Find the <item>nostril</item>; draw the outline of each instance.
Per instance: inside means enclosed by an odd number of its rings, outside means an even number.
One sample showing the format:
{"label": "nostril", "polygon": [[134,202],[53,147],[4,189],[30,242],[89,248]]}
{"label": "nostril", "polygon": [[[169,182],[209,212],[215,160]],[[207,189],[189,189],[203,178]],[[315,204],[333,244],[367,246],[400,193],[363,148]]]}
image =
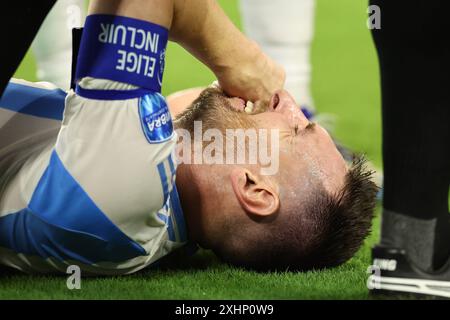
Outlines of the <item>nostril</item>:
{"label": "nostril", "polygon": [[276,109],[278,106],[280,102],[280,98],[278,94],[275,94],[272,98],[272,109],[275,110],[276,110]]}

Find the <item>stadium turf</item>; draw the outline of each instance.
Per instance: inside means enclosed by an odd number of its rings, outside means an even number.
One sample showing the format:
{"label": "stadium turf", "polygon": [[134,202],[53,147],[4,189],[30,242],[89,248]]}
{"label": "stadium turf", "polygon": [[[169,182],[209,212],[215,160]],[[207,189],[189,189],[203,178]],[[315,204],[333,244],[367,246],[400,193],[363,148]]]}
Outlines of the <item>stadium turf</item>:
{"label": "stadium turf", "polygon": [[[0,268],[0,299],[210,299],[365,299],[369,297],[366,289],[367,269],[370,263],[370,248],[378,239],[379,217],[374,222],[373,232],[357,255],[345,265],[331,270],[302,273],[279,273],[259,274],[229,267],[222,264],[209,252],[201,252],[176,266],[154,270],[148,270],[126,277],[82,279],[81,290],[67,290],[65,277],[32,277]],[[335,136],[353,149],[363,152],[379,167],[381,163],[380,101],[376,55],[366,24],[367,0],[317,0],[316,34],[312,52],[313,72],[313,94],[319,112],[336,114]],[[171,44],[168,51],[164,90],[165,94],[190,87],[206,85],[213,80],[213,75],[178,46]],[[35,65],[32,55],[28,54],[15,76],[35,81]],[[237,0],[222,0],[220,2],[231,18],[240,26]]]}

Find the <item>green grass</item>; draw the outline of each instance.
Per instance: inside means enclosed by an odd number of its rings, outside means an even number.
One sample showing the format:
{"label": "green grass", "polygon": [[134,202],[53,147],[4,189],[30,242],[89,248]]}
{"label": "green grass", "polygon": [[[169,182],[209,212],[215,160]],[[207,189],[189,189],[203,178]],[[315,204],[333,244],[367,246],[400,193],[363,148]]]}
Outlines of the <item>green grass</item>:
{"label": "green grass", "polygon": [[[156,270],[147,270],[128,277],[82,279],[82,290],[67,290],[65,277],[33,277],[9,271],[0,271],[0,299],[209,299],[368,299],[366,286],[367,268],[370,264],[370,247],[375,244],[379,236],[379,218],[374,223],[373,232],[357,255],[343,266],[331,270],[303,273],[255,273],[229,267],[222,264],[209,252],[201,252],[173,267]],[[365,153],[377,165],[381,165],[380,104],[377,64],[374,48],[366,24],[367,0],[317,0],[316,34],[312,52],[313,72],[313,92],[318,111],[337,114],[336,136],[352,148]],[[203,66],[177,45],[170,44],[168,52],[164,89],[165,94],[189,87],[206,85],[213,80],[213,75]],[[36,81],[34,59],[29,53],[15,76]],[[236,0],[222,0],[221,3],[232,19],[240,26]]]}
{"label": "green grass", "polygon": [[347,263],[337,268],[331,270],[302,273],[287,272],[277,273],[257,273],[229,267],[219,262],[211,252],[201,251],[190,259],[181,261],[177,265],[153,270],[148,270],[126,277],[102,278],[82,278],[81,290],[67,290],[65,277],[29,276],[20,274],[9,270],[0,276],[0,299],[252,299],[364,299],[368,298],[366,286],[367,276],[366,271],[370,261],[370,247],[378,236],[376,231],[357,255]]}

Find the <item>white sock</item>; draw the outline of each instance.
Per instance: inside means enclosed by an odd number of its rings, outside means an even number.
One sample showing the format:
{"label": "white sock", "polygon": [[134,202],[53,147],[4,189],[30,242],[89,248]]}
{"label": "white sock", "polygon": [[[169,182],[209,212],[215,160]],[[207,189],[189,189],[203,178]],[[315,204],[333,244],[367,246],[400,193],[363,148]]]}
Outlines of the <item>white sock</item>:
{"label": "white sock", "polygon": [[58,0],[46,18],[32,44],[32,48],[37,64],[37,76],[39,80],[51,82],[64,89],[68,89],[70,84],[72,53],[72,37],[71,30],[75,27],[81,27],[84,23],[86,15],[86,5],[84,0]]}
{"label": "white sock", "polygon": [[310,87],[311,70],[310,61],[310,49],[313,35],[315,0],[240,0],[244,32],[261,46],[262,50],[283,66],[286,70],[287,78],[285,87],[294,97],[301,106],[307,106],[313,109],[313,101],[311,96]]}

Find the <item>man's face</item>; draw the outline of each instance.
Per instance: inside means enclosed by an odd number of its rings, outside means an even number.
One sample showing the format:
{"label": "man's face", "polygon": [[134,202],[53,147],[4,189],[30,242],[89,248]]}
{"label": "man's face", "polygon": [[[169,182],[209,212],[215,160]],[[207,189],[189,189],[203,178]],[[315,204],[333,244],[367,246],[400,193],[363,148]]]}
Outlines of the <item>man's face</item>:
{"label": "man's face", "polygon": [[275,93],[268,105],[256,107],[254,113],[247,114],[244,110],[247,102],[239,98],[223,97],[228,103],[222,104],[224,108],[231,109],[227,122],[234,118],[236,123],[249,123],[257,129],[267,129],[269,136],[273,129],[279,132],[279,152],[280,180],[281,184],[291,185],[295,183],[297,187],[300,181],[292,181],[293,177],[303,180],[306,188],[311,177],[319,179],[330,193],[336,193],[343,185],[347,168],[346,164],[327,131],[319,125],[311,122],[305,116],[287,91],[282,91]]}
{"label": "man's face", "polygon": [[[350,171],[328,133],[317,124],[311,123],[303,114],[290,95],[285,91],[277,92],[266,106],[257,106],[253,113],[242,99],[226,97],[220,90],[208,89],[187,109],[175,120],[175,126],[191,133],[195,130],[194,122],[203,121],[203,132],[213,129],[222,134],[228,129],[255,129],[269,134],[270,148],[269,153],[273,153],[275,146],[278,150],[279,170],[272,177],[257,173],[263,165],[234,164],[180,165],[177,174],[177,183],[191,238],[203,247],[211,249],[226,261],[239,265],[264,266],[276,256],[282,268],[293,264],[302,268],[309,263],[322,265],[318,258],[311,255],[311,249],[318,248],[328,255],[328,245],[324,241],[330,237],[334,243],[342,243],[336,231],[344,230],[344,236],[355,242],[360,241],[367,233],[371,217],[371,207],[366,205],[376,193],[376,188],[370,181],[361,164],[352,167]],[[354,228],[361,228],[361,237],[354,238]],[[342,221],[343,225],[332,223],[332,221]],[[331,225],[335,231],[327,233]],[[310,257],[313,262],[302,262]],[[321,250],[318,245],[326,245]],[[334,261],[342,261],[336,256]],[[272,261],[269,265],[278,264]],[[325,262],[330,265],[335,262]]]}
{"label": "man's face", "polygon": [[[331,193],[337,192],[344,185],[344,178],[347,171],[346,164],[327,131],[319,125],[309,121],[305,116],[287,91],[280,91],[273,96],[267,108],[264,112],[249,116],[260,128],[273,129],[279,129],[280,142],[279,146],[280,152],[280,167],[282,171],[289,172],[288,178],[297,177],[297,178],[311,176],[320,180],[326,189]],[[231,105],[236,103],[231,99]]]}
{"label": "man's face", "polygon": [[[275,94],[268,105],[257,107],[254,113],[248,113],[244,111],[246,104],[242,99],[226,97],[220,90],[207,89],[193,105],[176,117],[175,126],[179,129],[185,129],[192,134],[195,121],[203,121],[203,134],[210,128],[223,133],[228,129],[263,129],[269,136],[265,141],[271,141],[267,153],[274,154],[274,146],[272,136],[276,132],[276,142],[279,170],[272,176],[256,178],[266,191],[265,195],[270,194],[285,208],[301,206],[314,190],[319,181],[330,194],[338,193],[343,186],[347,168],[344,160],[336,148],[328,133],[317,124],[310,123],[290,95],[285,90]],[[226,221],[240,221],[247,215],[243,211],[263,212],[264,204],[257,208],[249,208],[255,203],[259,203],[260,188],[256,188],[254,201],[245,189],[238,190],[241,179],[245,179],[246,174],[242,175],[242,170],[252,170],[258,167],[238,164],[200,165],[187,165],[192,173],[186,181],[185,188],[192,190],[192,178],[196,176],[197,193],[198,198],[193,205],[201,203],[201,208],[193,208],[192,214],[188,215],[190,229],[199,235],[197,239],[205,238],[212,239],[219,234]],[[237,170],[240,174],[233,185],[233,175]],[[184,199],[185,206],[188,201]]]}

